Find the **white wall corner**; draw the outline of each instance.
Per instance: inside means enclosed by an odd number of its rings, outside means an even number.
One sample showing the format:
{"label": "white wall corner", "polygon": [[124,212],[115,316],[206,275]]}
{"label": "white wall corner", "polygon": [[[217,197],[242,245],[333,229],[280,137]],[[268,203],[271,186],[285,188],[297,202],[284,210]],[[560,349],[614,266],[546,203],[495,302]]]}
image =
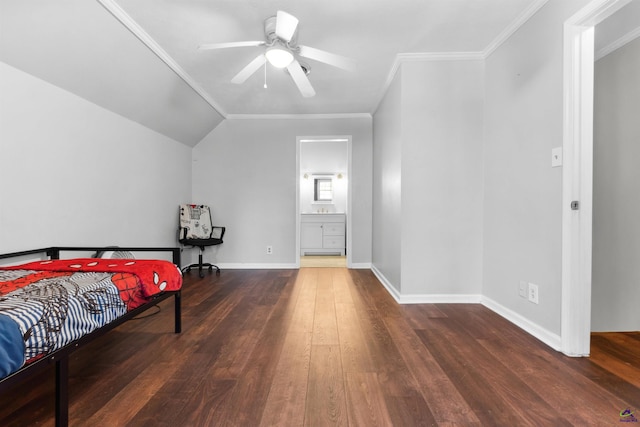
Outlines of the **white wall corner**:
{"label": "white wall corner", "polygon": [[410,294],[404,295],[395,288],[387,279],[375,266],[371,266],[371,270],[378,279],[398,304],[443,304],[460,303],[477,304],[481,302],[482,296],[478,294]]}
{"label": "white wall corner", "polygon": [[433,304],[440,303],[445,304],[456,303],[481,304],[520,328],[556,351],[561,351],[561,338],[559,335],[549,331],[510,309],[505,307],[491,299],[479,294],[422,294],[402,295],[386,278],[374,265],[370,268],[374,274],[398,304]]}
{"label": "white wall corner", "polygon": [[491,310],[504,318],[525,331],[553,349],[557,351],[561,351],[561,338],[560,336],[549,331],[519,314],[489,298],[482,296],[480,303]]}
{"label": "white wall corner", "polygon": [[401,296],[399,292],[387,279],[373,264],[371,267],[371,269],[374,274],[386,289],[389,293],[395,300],[396,302],[401,303],[400,298]]}

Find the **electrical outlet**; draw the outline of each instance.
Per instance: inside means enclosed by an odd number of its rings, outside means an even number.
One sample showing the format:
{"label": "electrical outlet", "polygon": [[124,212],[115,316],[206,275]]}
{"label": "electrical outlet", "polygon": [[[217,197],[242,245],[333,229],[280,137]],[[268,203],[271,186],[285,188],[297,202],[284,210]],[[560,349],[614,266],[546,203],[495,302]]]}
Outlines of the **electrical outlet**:
{"label": "electrical outlet", "polygon": [[527,283],[524,281],[520,281],[519,284],[519,296],[523,298],[527,298]]}
{"label": "electrical outlet", "polygon": [[271,246],[267,246],[266,251],[266,253],[270,255],[271,254],[273,253],[273,247]]}
{"label": "electrical outlet", "polygon": [[533,303],[538,304],[539,302],[538,285],[529,282],[528,287],[528,300]]}

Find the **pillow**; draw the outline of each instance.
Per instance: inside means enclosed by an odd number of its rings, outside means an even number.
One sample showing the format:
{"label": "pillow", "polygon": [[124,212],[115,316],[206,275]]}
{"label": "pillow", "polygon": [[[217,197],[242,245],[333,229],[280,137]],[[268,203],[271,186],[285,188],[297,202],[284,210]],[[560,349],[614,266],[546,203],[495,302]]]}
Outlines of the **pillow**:
{"label": "pillow", "polygon": [[98,258],[113,259],[135,259],[135,257],[131,252],[127,251],[119,251],[115,250],[117,251],[105,251],[99,254]]}

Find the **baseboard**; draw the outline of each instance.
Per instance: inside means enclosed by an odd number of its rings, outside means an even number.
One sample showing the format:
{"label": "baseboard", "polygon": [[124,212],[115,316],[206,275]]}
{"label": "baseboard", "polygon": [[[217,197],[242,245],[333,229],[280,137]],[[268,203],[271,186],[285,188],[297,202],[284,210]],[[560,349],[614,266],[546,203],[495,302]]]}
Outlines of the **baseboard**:
{"label": "baseboard", "polygon": [[375,266],[372,266],[371,269],[375,275],[393,298],[400,304],[453,303],[480,303],[482,296],[474,294],[400,294],[397,290]]}
{"label": "baseboard", "polygon": [[219,263],[215,264],[222,270],[227,269],[296,269],[299,267],[294,263]]}
{"label": "baseboard", "polygon": [[398,291],[386,278],[376,267],[375,265],[371,265],[371,270],[385,288],[389,293],[396,301],[396,302],[400,303],[400,294]]}
{"label": "baseboard", "polygon": [[[221,269],[297,269],[300,267],[294,263],[218,263],[217,266]],[[353,263],[347,268],[354,269],[372,269],[371,263]]]}
{"label": "baseboard", "polygon": [[371,270],[393,298],[400,304],[437,303],[470,303],[481,304],[520,328],[526,332],[547,345],[557,351],[561,351],[561,337],[558,335],[549,331],[517,313],[505,307],[491,299],[482,295],[470,294],[415,294],[404,295],[399,292],[374,265]]}
{"label": "baseboard", "polygon": [[561,337],[558,335],[549,331],[519,314],[487,297],[482,296],[481,303],[483,305],[525,331],[553,349],[557,351],[561,351]]}

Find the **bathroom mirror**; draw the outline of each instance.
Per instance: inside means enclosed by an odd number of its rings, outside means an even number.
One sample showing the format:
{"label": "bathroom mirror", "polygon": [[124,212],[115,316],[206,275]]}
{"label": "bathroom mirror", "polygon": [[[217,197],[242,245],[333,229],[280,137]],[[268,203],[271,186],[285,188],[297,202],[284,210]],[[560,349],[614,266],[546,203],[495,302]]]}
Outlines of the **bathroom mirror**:
{"label": "bathroom mirror", "polygon": [[314,201],[319,202],[331,202],[333,198],[332,178],[314,178]]}

